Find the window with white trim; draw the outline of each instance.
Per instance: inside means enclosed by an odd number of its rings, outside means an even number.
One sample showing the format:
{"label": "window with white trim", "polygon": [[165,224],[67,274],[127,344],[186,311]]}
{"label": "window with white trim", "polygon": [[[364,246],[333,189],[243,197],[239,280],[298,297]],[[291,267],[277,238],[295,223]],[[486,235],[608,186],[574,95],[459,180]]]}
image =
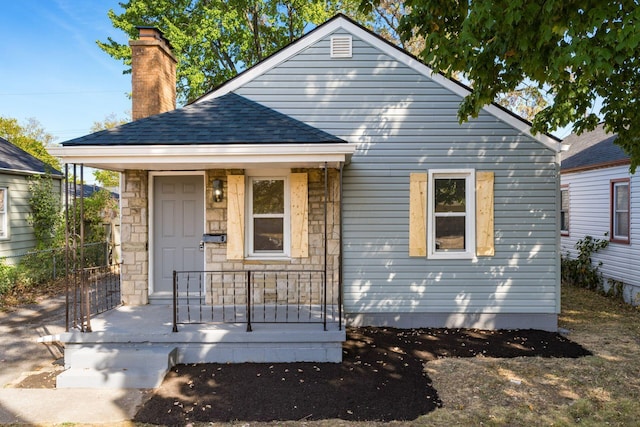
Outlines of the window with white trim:
{"label": "window with white trim", "polygon": [[569,235],[570,206],[569,199],[569,186],[563,186],[560,193],[561,197],[560,222],[560,229],[562,235]]}
{"label": "window with white trim", "polygon": [[248,255],[258,257],[284,257],[289,256],[289,243],[290,239],[289,226],[289,185],[287,176],[251,176],[248,180],[247,196],[248,228]]}
{"label": "window with white trim", "polygon": [[430,170],[427,191],[428,197],[427,211],[428,213],[427,236],[428,258],[471,258],[475,256],[475,177],[474,170],[466,169],[458,170]]}
{"label": "window with white trim", "polygon": [[629,179],[611,180],[611,241],[621,243],[629,243],[630,227],[630,190]]}
{"label": "window with white trim", "polygon": [[0,238],[8,238],[8,212],[7,214],[8,206],[8,189],[5,187],[0,187]]}

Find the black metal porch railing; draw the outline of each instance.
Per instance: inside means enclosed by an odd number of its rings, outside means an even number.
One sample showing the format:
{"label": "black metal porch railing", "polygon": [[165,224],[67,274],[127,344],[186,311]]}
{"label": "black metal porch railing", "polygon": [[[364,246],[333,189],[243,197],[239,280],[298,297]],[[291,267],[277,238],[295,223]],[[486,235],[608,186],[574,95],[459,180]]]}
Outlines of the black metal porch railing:
{"label": "black metal porch railing", "polygon": [[115,308],[121,304],[120,271],[120,263],[102,266],[85,268],[71,273],[68,279],[70,286],[67,295],[67,331],[70,326],[85,332],[91,332],[91,318],[95,315]]}
{"label": "black metal porch railing", "polygon": [[315,323],[322,324],[326,331],[327,323],[336,323],[341,330],[342,315],[337,284],[321,270],[292,271],[288,270],[262,270],[256,271],[238,270],[236,271],[173,271],[173,330],[177,333],[179,324],[238,323],[247,324],[247,331],[251,331],[253,323]]}

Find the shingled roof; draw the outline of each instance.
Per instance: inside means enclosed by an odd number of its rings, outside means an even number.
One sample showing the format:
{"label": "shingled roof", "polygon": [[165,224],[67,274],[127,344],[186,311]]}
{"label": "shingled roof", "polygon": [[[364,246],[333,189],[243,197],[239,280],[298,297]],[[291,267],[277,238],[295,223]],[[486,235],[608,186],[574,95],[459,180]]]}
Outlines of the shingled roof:
{"label": "shingled roof", "polygon": [[618,146],[614,144],[617,135],[604,132],[604,124],[600,124],[592,131],[584,133],[580,135],[572,134],[562,141],[569,146],[569,150],[562,153],[561,170],[564,171],[577,169],[601,167],[610,165],[623,164],[629,161],[629,156]]}
{"label": "shingled roof", "polygon": [[38,159],[32,155],[6,140],[0,137],[0,172],[6,172],[4,171],[31,173],[41,174],[62,175],[62,173],[51,166]]}
{"label": "shingled roof", "polygon": [[135,121],[110,129],[88,135],[62,143],[64,147],[75,146],[125,146],[148,145],[237,144],[304,144],[327,143],[346,143],[346,141],[234,93],[229,93],[220,97]]}

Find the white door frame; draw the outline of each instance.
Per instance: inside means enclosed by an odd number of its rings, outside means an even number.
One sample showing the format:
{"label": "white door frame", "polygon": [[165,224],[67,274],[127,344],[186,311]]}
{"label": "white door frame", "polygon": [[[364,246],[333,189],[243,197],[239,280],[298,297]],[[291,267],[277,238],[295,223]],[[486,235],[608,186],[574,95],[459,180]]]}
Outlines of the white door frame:
{"label": "white door frame", "polygon": [[[148,295],[152,295],[154,291],[154,257],[155,253],[154,230],[155,223],[154,219],[155,215],[154,208],[154,194],[155,184],[154,180],[156,176],[203,176],[203,194],[202,196],[204,201],[203,210],[204,208],[202,229],[204,234],[206,227],[206,192],[207,188],[206,175],[206,171],[150,171],[148,175],[148,211],[149,209],[148,223]],[[206,257],[203,255],[203,263],[202,270],[205,270],[206,261]]]}

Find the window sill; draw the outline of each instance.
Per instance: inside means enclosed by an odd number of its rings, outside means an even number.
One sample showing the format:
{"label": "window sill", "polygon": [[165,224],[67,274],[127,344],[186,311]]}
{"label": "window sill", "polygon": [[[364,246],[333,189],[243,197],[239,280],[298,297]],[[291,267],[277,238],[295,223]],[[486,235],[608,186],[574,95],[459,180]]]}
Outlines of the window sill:
{"label": "window sill", "polygon": [[291,258],[285,257],[271,258],[267,258],[259,257],[261,258],[254,257],[249,258],[244,258],[244,265],[287,265],[291,263]]}
{"label": "window sill", "polygon": [[628,245],[630,244],[630,239],[610,239],[610,243],[612,243]]}
{"label": "window sill", "polygon": [[470,253],[466,252],[463,253],[459,252],[451,252],[449,253],[431,253],[427,255],[427,259],[442,260],[448,260],[471,259],[475,259],[475,254]]}

